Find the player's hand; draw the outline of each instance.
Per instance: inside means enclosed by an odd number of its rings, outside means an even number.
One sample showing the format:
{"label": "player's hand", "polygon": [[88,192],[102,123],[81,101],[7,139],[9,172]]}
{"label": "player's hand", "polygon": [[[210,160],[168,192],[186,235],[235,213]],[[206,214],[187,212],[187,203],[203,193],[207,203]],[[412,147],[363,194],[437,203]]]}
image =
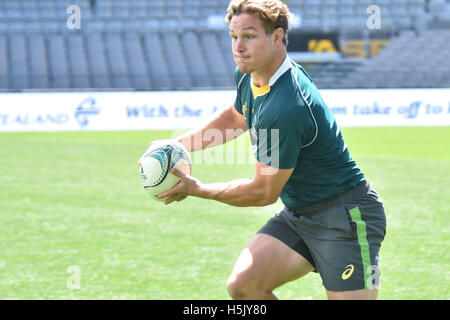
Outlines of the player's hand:
{"label": "player's hand", "polygon": [[172,173],[180,178],[180,180],[175,186],[168,190],[158,195],[158,199],[166,198],[165,203],[166,205],[171,203],[175,201],[179,202],[185,199],[190,195],[196,194],[194,193],[199,187],[199,180],[191,176],[185,174],[181,171],[175,168],[171,170]]}

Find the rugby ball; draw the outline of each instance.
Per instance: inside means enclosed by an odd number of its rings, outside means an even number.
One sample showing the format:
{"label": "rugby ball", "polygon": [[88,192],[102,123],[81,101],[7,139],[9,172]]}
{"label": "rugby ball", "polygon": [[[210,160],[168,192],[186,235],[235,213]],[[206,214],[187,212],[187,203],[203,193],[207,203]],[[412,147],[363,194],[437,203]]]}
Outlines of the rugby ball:
{"label": "rugby ball", "polygon": [[152,198],[161,201],[165,200],[155,198],[161,193],[170,189],[180,181],[180,178],[173,174],[171,171],[174,167],[189,175],[191,174],[191,159],[189,153],[181,143],[173,140],[165,140],[162,142],[153,144],[142,157],[140,161],[139,167],[141,179],[144,189]]}

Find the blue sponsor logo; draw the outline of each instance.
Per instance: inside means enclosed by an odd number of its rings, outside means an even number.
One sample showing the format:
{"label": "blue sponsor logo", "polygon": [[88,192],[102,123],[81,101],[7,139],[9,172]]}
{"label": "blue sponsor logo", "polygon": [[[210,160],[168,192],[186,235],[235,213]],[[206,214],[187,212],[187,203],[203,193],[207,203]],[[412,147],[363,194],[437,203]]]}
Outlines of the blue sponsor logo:
{"label": "blue sponsor logo", "polygon": [[83,127],[87,126],[89,123],[89,118],[92,116],[98,115],[100,112],[100,108],[94,106],[96,105],[96,100],[92,97],[87,97],[89,98],[84,99],[80,104],[75,110],[75,118],[78,123]]}

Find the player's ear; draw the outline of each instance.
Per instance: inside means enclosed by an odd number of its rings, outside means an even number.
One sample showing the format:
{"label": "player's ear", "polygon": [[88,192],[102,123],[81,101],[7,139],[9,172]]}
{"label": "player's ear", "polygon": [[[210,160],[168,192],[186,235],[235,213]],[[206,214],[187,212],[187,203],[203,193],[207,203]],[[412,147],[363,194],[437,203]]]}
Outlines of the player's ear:
{"label": "player's ear", "polygon": [[272,36],[275,44],[276,43],[282,43],[284,38],[284,32],[283,28],[279,27],[273,31]]}

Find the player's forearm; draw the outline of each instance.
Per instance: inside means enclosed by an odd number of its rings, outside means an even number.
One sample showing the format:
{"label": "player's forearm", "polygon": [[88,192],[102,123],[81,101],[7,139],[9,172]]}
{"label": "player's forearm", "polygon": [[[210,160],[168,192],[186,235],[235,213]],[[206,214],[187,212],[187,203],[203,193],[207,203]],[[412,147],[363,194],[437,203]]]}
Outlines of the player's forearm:
{"label": "player's forearm", "polygon": [[192,152],[205,149],[205,148],[213,146],[219,144],[219,142],[210,140],[209,141],[205,139],[205,131],[208,128],[203,128],[199,130],[192,130],[185,133],[179,136],[174,140],[176,140],[184,145],[189,152]]}
{"label": "player's forearm", "polygon": [[224,143],[235,138],[247,130],[233,115],[231,108],[227,108],[221,112],[201,129],[193,130],[185,133],[177,137],[176,140],[184,145],[190,153],[191,152],[201,150],[211,147],[223,144]]}
{"label": "player's forearm", "polygon": [[201,198],[219,201],[230,205],[242,207],[253,206],[264,206],[272,203],[276,201],[278,197],[274,197],[261,187],[255,186],[252,179],[242,179],[223,183],[205,184],[201,184],[194,195]]}

